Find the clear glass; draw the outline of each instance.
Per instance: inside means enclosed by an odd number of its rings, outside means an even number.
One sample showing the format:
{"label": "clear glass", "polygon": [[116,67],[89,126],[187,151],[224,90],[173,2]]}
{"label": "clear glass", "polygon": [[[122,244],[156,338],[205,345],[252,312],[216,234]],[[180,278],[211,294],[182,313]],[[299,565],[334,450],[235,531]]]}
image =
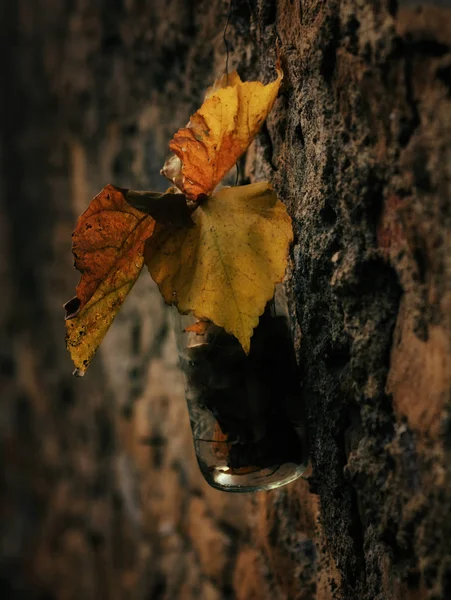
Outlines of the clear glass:
{"label": "clear glass", "polygon": [[187,402],[197,459],[203,476],[210,485],[222,491],[235,492],[251,492],[279,487],[297,479],[306,469],[308,457],[304,412],[301,400],[299,378],[291,336],[286,303],[279,290],[277,299],[268,304],[252,337],[250,354],[246,356],[236,338],[210,322],[200,322],[192,316],[182,316],[173,308],[174,323],[181,367],[185,377]]}

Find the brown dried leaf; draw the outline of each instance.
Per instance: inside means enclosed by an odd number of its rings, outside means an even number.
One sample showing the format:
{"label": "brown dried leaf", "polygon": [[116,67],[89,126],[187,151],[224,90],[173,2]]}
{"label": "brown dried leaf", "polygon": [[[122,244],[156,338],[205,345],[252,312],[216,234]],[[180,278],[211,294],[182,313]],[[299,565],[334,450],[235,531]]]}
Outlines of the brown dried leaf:
{"label": "brown dried leaf", "polygon": [[75,259],[75,266],[81,273],[76,297],[66,304],[67,346],[76,367],[76,374],[83,375],[97,349],[141,271],[143,264],[143,253],[145,241],[153,234],[156,220],[132,207],[125,199],[126,191],[108,184],[92,201],[88,208],[79,219],[73,235],[73,244],[72,248]]}

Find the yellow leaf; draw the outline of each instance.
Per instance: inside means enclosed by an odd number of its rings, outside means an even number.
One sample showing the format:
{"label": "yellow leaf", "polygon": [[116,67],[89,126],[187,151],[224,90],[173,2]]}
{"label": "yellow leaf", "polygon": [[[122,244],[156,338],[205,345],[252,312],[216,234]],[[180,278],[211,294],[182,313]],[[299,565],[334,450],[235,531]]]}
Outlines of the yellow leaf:
{"label": "yellow leaf", "polygon": [[249,353],[251,336],[268,301],[273,297],[275,286],[284,276],[292,234],[291,219],[269,183],[265,182],[241,187],[225,188],[199,205],[191,216],[196,226],[190,229],[170,227],[157,224],[153,236],[146,242],[145,261],[152,277],[157,283],[166,302],[177,306],[180,313],[190,312],[200,319],[208,319],[236,337],[240,342],[245,352]]}
{"label": "yellow leaf", "polygon": [[236,72],[231,73],[228,79],[225,75],[207,91],[206,99],[201,107],[191,118],[187,127],[178,130],[169,146],[178,158],[170,157],[161,171],[191,200],[195,200],[202,194],[209,195],[224,176],[246,150],[259,130],[271,109],[278,94],[283,75],[281,69],[277,68],[278,77],[266,86],[259,82],[242,82]]}
{"label": "yellow leaf", "polygon": [[131,268],[126,272],[119,270],[112,288],[110,282],[102,282],[90,300],[79,312],[74,318],[66,321],[66,343],[75,367],[74,374],[78,376],[84,375],[94,355],[101,343],[118,312],[140,273],[143,265],[143,256],[135,258]]}

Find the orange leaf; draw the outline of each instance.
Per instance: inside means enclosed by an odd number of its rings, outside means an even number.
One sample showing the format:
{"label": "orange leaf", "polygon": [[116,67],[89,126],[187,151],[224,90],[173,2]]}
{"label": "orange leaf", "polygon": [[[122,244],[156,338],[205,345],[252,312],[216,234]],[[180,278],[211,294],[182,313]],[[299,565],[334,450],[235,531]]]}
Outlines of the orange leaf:
{"label": "orange leaf", "polygon": [[144,243],[153,233],[155,221],[152,217],[133,208],[126,200],[126,191],[108,184],[92,201],[88,208],[78,220],[73,236],[73,252],[75,259],[75,266],[81,273],[81,278],[76,290],[78,295],[66,304],[67,346],[76,367],[76,374],[83,374],[131,288],[140,274],[143,264]]}
{"label": "orange leaf", "polygon": [[271,109],[277,96],[283,75],[281,70],[277,68],[278,78],[266,86],[259,82],[242,82],[236,71],[223,77],[208,90],[206,98],[202,106],[191,118],[187,127],[178,130],[169,145],[176,156],[172,155],[165,164],[161,173],[174,182],[189,199],[195,200],[202,194],[209,195],[224,176],[246,150],[256,135]]}
{"label": "orange leaf", "polygon": [[198,335],[205,335],[207,332],[210,327],[211,329],[211,323],[207,321],[202,321],[198,320],[193,324],[189,326],[184,329],[185,332],[192,332],[197,334]]}

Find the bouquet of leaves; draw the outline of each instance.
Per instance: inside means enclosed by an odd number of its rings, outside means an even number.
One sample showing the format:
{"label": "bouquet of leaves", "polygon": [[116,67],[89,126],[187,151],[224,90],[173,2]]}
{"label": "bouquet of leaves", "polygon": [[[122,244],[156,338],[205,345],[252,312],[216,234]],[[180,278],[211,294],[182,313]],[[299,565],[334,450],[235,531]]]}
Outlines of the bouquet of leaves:
{"label": "bouquet of leaves", "polygon": [[237,338],[245,353],[249,353],[251,337],[268,302],[274,295],[275,285],[283,280],[293,234],[290,216],[268,182],[214,190],[252,142],[275,102],[283,76],[277,65],[277,78],[266,86],[259,82],[242,82],[236,72],[225,75],[210,88],[201,107],[191,118],[187,126],[178,130],[168,146],[172,152],[161,172],[173,185],[164,193],[134,191],[107,185],[94,199],[78,220],[73,236],[75,267],[82,273],[75,297],[66,304],[67,346],[79,376],[84,374],[100,344],[145,264],[167,303],[175,305],[181,314],[194,314],[199,320],[195,326],[202,334],[202,323],[211,322]]}

